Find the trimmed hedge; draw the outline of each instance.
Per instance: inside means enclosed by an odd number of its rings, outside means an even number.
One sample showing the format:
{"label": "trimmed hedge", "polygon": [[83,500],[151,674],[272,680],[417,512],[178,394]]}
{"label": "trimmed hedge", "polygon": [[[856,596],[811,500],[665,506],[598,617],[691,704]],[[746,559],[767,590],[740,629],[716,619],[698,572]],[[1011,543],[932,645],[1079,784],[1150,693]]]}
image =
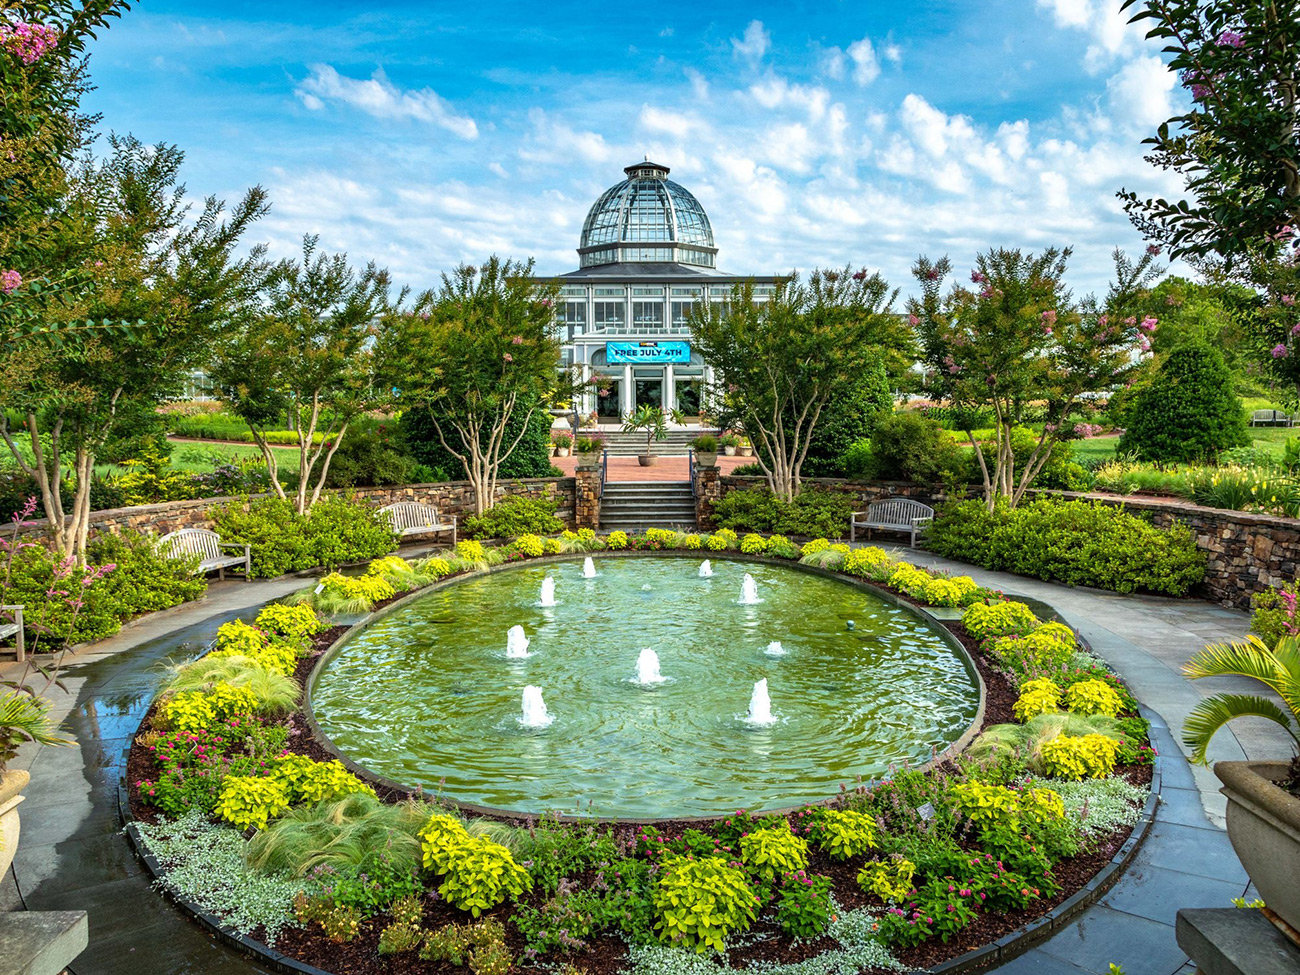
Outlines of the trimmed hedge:
{"label": "trimmed hedge", "polygon": [[980,499],[957,502],[941,507],[926,537],[926,547],[938,554],[988,568],[1074,585],[1082,585],[1124,593],[1142,591],[1182,596],[1205,577],[1206,557],[1196,547],[1194,535],[1188,526],[1179,523],[1164,531],[1118,507],[1098,503],[1039,499],[1013,509],[1001,505],[991,513]]}

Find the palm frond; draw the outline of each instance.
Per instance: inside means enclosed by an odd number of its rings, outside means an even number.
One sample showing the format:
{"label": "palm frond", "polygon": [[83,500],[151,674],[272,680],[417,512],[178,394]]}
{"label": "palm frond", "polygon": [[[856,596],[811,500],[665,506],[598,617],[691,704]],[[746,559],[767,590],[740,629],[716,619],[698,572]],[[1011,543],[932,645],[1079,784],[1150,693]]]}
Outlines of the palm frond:
{"label": "palm frond", "polygon": [[1282,726],[1300,746],[1292,716],[1271,700],[1258,695],[1232,694],[1219,694],[1203,701],[1190,712],[1184,724],[1183,742],[1193,749],[1192,761],[1199,764],[1207,764],[1206,753],[1211,740],[1218,730],[1237,717],[1252,716],[1267,718]]}
{"label": "palm frond", "polygon": [[1258,680],[1276,690],[1279,679],[1284,680],[1289,675],[1272,651],[1257,636],[1249,635],[1246,640],[1210,645],[1192,657],[1183,667],[1183,673],[1191,679],[1226,676],[1242,676]]}

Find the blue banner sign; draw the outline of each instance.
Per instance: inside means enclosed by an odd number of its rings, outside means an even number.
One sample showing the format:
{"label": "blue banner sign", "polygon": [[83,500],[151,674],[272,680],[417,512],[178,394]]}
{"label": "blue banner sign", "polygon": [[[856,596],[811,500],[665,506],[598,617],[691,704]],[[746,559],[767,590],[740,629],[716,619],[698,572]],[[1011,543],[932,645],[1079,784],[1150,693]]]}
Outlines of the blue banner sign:
{"label": "blue banner sign", "polygon": [[690,346],[688,342],[680,341],[649,341],[645,342],[606,342],[606,359],[608,364],[690,364]]}

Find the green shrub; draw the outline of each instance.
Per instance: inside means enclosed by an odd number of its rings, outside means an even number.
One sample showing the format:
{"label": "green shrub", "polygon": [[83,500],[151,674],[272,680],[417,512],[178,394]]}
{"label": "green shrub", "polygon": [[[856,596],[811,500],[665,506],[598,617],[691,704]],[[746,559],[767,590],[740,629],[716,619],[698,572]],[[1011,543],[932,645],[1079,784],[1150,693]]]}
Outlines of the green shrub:
{"label": "green shrub", "polygon": [[1246,445],[1249,441],[1244,411],[1234,391],[1232,376],[1219,350],[1206,343],[1190,342],[1169,352],[1156,375],[1137,396],[1118,447],[1119,452],[1135,455],[1146,461],[1189,462],[1216,459],[1222,451]]}
{"label": "green shrub", "polygon": [[1073,631],[1063,624],[1047,623],[1038,626],[1024,636],[1007,636],[995,639],[986,645],[986,650],[1001,667],[1018,675],[1023,675],[1056,670],[1067,665],[1075,653],[1077,646]]}
{"label": "green shrub", "polygon": [[357,863],[328,864],[317,867],[312,873],[312,881],[320,885],[321,893],[330,899],[335,906],[354,909],[365,919],[387,909],[397,900],[414,901],[417,907],[424,891],[417,871],[396,863],[384,849],[370,850]]}
{"label": "green shrub", "polygon": [[422,466],[411,452],[404,439],[393,423],[379,423],[370,428],[351,426],[339,444],[331,460],[326,482],[330,488],[411,484],[417,480]]}
{"label": "green shrub", "polygon": [[804,490],[791,502],[785,502],[764,488],[730,490],[719,500],[714,510],[714,518],[719,526],[738,532],[767,533],[834,538],[842,537],[847,528],[854,504],[847,496],[824,491]]}
{"label": "green shrub", "polygon": [[784,876],[778,895],[775,919],[777,924],[786,935],[795,938],[815,938],[824,933],[831,923],[833,906],[830,895],[832,884],[831,878],[820,875],[810,875],[801,870]]}
{"label": "green shrub", "polygon": [[845,860],[865,854],[876,847],[876,821],[869,815],[862,812],[816,808],[805,811],[803,821],[809,826],[809,837],[812,843],[835,860]]}
{"label": "green shrub", "polygon": [[[551,432],[552,418],[549,410],[537,403],[526,403],[518,402],[502,434],[502,443],[509,445],[518,438],[518,445],[501,463],[497,476],[507,479],[552,476],[551,451]],[[442,445],[431,410],[413,409],[403,413],[399,422],[401,435],[412,455],[429,468],[442,472],[443,479],[460,480],[466,477],[463,463]],[[443,426],[447,441],[461,450],[458,436],[450,429],[444,417]],[[525,430],[525,419],[531,407],[531,415]],[[487,447],[486,438],[489,434],[484,430],[483,448]]]}
{"label": "green shrub", "polygon": [[757,917],[760,900],[749,885],[745,873],[720,858],[709,857],[701,859],[677,858],[666,861],[652,895],[658,937],[662,941],[692,948],[699,954],[709,950],[724,952],[726,938],[735,932],[747,930]]}
{"label": "green shrub", "polygon": [[[1069,442],[1057,441],[1051,447],[1046,461],[1031,484],[1039,488],[1077,491],[1086,490],[1091,486],[1089,477],[1082,467],[1071,460],[1072,450]],[[1018,485],[1023,474],[1025,465],[1036,450],[1041,434],[1022,426],[1012,428],[1011,443],[1015,458],[1013,475],[1014,483]],[[984,441],[980,448],[984,455],[988,470],[992,472],[996,465],[996,441]],[[982,475],[976,458],[971,454],[967,475],[970,480],[977,483],[982,481]]]}
{"label": "green shrub", "polygon": [[518,494],[501,499],[481,516],[471,516],[465,519],[465,533],[476,539],[511,538],[526,534],[543,535],[553,535],[563,530],[565,525],[555,514],[559,503],[556,499],[547,497],[530,498]]}
{"label": "green shrub", "polygon": [[397,537],[389,523],[371,506],[342,497],[329,496],[320,498],[306,517],[297,516],[290,501],[273,498],[230,503],[213,511],[214,529],[227,541],[252,545],[253,576],[266,578],[317,567],[335,568],[341,565],[365,561],[383,555],[397,547]]}
{"label": "green shrub", "polygon": [[967,609],[962,619],[963,624],[972,637],[980,641],[993,637],[1028,633],[1039,625],[1039,621],[1027,605],[1013,600],[987,603],[978,603]]}
{"label": "green shrub", "polygon": [[879,421],[871,438],[872,476],[878,479],[930,483],[951,480],[966,469],[963,453],[952,436],[935,422],[914,412],[904,411],[889,416]]}
{"label": "green shrub", "polygon": [[901,902],[911,890],[916,867],[912,862],[900,855],[895,854],[884,860],[867,862],[859,872],[856,879],[859,885],[864,891],[874,894],[887,902]]}
{"label": "green shrub", "polygon": [[1072,780],[1080,780],[1086,778],[1101,778],[1112,774],[1117,757],[1119,745],[1115,739],[1103,734],[1091,734],[1080,736],[1061,734],[1041,744],[1042,768],[1047,775]]}
{"label": "green shrub", "polygon": [[299,605],[293,606],[276,603],[264,607],[254,620],[256,626],[282,637],[302,639],[314,636],[328,627],[328,623],[320,618],[309,606]]}
{"label": "green shrub", "polygon": [[[753,831],[739,840],[740,857],[747,870],[760,880],[770,883],[775,881],[782,875],[804,869],[807,865],[808,845],[804,839],[794,835],[787,820],[781,820],[779,824]],[[838,826],[827,829],[827,835],[839,838],[841,831]]]}
{"label": "green shrub", "polygon": [[865,480],[873,477],[877,468],[870,439],[863,439],[855,442],[849,446],[841,456],[839,466],[844,477],[853,480]]}
{"label": "green shrub", "polygon": [[395,922],[381,930],[378,942],[378,954],[382,956],[405,953],[416,950],[420,946],[423,934],[419,927],[401,923]]}
{"label": "green shrub", "polygon": [[856,385],[846,389],[826,402],[810,435],[808,449],[801,471],[804,477],[846,477],[844,457],[856,443],[869,440],[877,424],[892,413],[894,403],[890,383],[882,362],[873,369],[866,370]]}
{"label": "green shrub", "polygon": [[527,872],[516,863],[506,847],[482,836],[471,836],[459,821],[450,816],[434,814],[420,833],[424,865],[444,879],[438,891],[454,908],[469,911],[475,918],[508,898],[517,898],[531,888],[532,882]]}
{"label": "green shrub", "polygon": [[1254,594],[1251,598],[1251,628],[1269,648],[1276,647],[1281,637],[1297,632],[1296,611],[1297,593],[1300,593],[1300,581],[1294,581],[1279,588],[1271,588],[1262,593]]}
{"label": "green shrub", "polygon": [[977,499],[942,506],[926,537],[926,546],[937,554],[989,568],[1075,585],[1083,585],[1119,592],[1148,591],[1182,596],[1205,577],[1206,562],[1189,527],[1180,523],[1162,530],[1114,505],[1042,498],[1011,509],[1001,505],[992,513]]}

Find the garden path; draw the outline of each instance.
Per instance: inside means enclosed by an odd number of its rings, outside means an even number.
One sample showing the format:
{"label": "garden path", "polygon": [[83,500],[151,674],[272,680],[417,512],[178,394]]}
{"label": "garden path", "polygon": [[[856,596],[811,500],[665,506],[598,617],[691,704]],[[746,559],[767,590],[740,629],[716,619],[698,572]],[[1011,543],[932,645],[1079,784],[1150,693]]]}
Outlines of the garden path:
{"label": "garden path", "polygon": [[[76,975],[138,975],[152,972],[248,975],[265,969],[216,942],[153,891],[119,827],[116,790],[130,738],[147,710],[169,664],[196,656],[222,623],[303,586],[301,578],[252,583],[214,583],[204,599],[143,620],[72,658],[65,674],[66,692],[55,692],[55,713],[76,748],[23,747],[14,765],[34,774],[24,805],[22,837],[13,870],[0,880],[0,911],[22,907],[35,910],[84,909],[90,913],[90,946],[69,970]],[[922,564],[959,569],[987,584],[1050,602],[1110,661],[1158,716],[1152,736],[1160,752],[1165,798],[1146,842],[1125,875],[1103,900],[1041,945],[996,970],[1001,975],[1104,975],[1110,962],[1122,964],[1129,975],[1173,975],[1192,971],[1173,939],[1174,912],[1180,907],[1225,906],[1231,897],[1249,892],[1245,876],[1224,834],[1210,817],[1222,816],[1213,781],[1190,768],[1169,731],[1209,687],[1194,687],[1177,672],[1177,665],[1203,643],[1243,635],[1249,622],[1244,614],[1201,603],[1131,597],[1068,588],[976,570],[919,553],[907,553]],[[1218,758],[1281,754],[1263,731],[1220,735]],[[15,664],[0,665],[0,678],[14,676]]]}

